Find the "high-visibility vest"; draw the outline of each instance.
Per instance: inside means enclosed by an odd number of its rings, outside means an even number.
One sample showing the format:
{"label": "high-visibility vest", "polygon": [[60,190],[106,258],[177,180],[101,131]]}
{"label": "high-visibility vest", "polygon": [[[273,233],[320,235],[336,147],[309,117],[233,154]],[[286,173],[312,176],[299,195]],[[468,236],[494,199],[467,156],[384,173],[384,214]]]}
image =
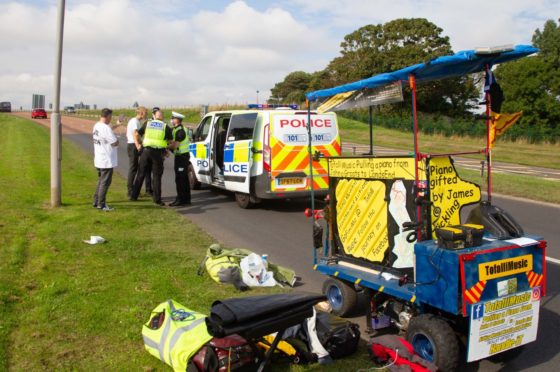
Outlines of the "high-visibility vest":
{"label": "high-visibility vest", "polygon": [[164,122],[157,120],[152,120],[147,123],[144,135],[143,143],[142,143],[144,147],[149,147],[158,149],[162,149],[167,147],[167,142],[165,139],[165,135],[166,125]]}
{"label": "high-visibility vest", "polygon": [[174,153],[179,155],[180,154],[188,153],[189,151],[190,140],[189,139],[187,134],[186,136],[186,131],[185,131],[183,126],[181,125],[173,129],[173,138],[175,142],[176,140],[176,133],[182,128],[185,132],[185,138],[183,141],[179,142],[179,146],[175,149]]}
{"label": "high-visibility vest", "polygon": [[[186,371],[188,362],[192,356],[196,354],[202,346],[212,339],[212,336],[208,333],[205,321],[206,316],[188,309],[173,300],[169,300],[160,304],[152,311],[150,319],[143,327],[142,334],[146,350],[154,356],[169,365],[176,371]],[[152,329],[153,318],[158,319],[163,312],[163,320],[157,329]]]}

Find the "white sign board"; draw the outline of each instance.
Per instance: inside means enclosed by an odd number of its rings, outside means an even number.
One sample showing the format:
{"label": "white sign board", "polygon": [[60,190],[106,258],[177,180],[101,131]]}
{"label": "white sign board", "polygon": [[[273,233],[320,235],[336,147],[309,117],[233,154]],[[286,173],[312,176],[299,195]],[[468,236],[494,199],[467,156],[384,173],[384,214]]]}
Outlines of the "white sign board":
{"label": "white sign board", "polygon": [[536,287],[531,290],[481,303],[471,305],[469,340],[467,362],[479,360],[504,351],[523,345],[536,340],[538,324],[540,299],[540,287]]}

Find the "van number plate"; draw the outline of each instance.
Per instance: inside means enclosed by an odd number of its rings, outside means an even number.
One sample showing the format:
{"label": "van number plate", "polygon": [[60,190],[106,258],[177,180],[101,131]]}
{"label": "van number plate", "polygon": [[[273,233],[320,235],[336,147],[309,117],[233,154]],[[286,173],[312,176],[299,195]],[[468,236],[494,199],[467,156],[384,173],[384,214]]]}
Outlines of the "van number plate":
{"label": "van number plate", "polygon": [[298,185],[303,184],[303,178],[291,178],[285,177],[287,178],[279,178],[278,180],[278,184],[279,186],[283,186]]}

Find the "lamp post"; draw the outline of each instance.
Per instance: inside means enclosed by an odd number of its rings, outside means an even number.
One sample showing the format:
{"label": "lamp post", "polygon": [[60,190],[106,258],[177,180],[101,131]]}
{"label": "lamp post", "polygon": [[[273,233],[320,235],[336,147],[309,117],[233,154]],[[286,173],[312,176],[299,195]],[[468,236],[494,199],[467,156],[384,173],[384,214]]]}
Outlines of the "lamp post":
{"label": "lamp post", "polygon": [[61,134],[60,111],[60,94],[61,76],[62,58],[63,38],[64,20],[65,0],[59,0],[58,7],[56,43],[55,60],[54,83],[54,100],[53,111],[51,117],[51,128],[50,132],[51,136],[51,207],[57,207],[61,205]]}
{"label": "lamp post", "polygon": [[51,127],[50,131],[51,137],[50,149],[51,155],[51,207],[59,207],[61,204],[61,134],[60,111],[60,94],[61,76],[62,58],[63,38],[64,22],[65,0],[59,0],[58,7],[56,44],[54,82],[54,98],[53,111],[51,117]]}
{"label": "lamp post", "polygon": [[256,103],[258,106],[259,102],[259,90],[257,90],[256,93]]}

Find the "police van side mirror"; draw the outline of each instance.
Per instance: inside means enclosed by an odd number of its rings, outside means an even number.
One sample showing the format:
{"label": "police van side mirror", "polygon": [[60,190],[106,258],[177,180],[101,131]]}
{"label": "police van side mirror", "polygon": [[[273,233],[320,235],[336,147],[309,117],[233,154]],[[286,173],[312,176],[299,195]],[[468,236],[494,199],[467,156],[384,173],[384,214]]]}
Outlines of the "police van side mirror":
{"label": "police van side mirror", "polygon": [[187,133],[188,138],[192,141],[194,141],[194,132],[191,128],[187,128],[186,135]]}

